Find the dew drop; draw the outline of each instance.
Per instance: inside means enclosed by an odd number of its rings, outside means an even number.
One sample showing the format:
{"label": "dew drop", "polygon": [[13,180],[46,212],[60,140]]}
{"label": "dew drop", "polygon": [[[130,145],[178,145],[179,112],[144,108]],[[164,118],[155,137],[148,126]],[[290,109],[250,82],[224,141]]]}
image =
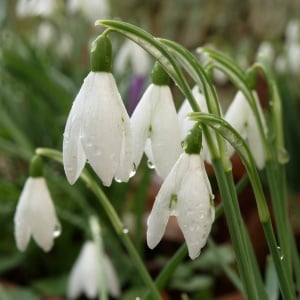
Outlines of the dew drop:
{"label": "dew drop", "polygon": [[53,237],[56,238],[60,236],[62,231],[61,229],[61,225],[60,224],[56,224],[53,232]]}
{"label": "dew drop", "polygon": [[283,260],[284,259],[284,255],[281,248],[279,247],[281,246],[277,246],[277,251],[279,252],[280,260]]}
{"label": "dew drop", "polygon": [[129,178],[132,178],[136,173],[136,167],[135,163],[133,163],[133,167],[129,175]]}
{"label": "dew drop", "polygon": [[148,168],[151,169],[155,169],[155,166],[152,161],[148,160],[147,163]]}
{"label": "dew drop", "polygon": [[124,228],[123,231],[124,234],[128,234],[129,230],[126,228]]}
{"label": "dew drop", "polygon": [[122,180],[119,178],[116,177],[114,178],[116,182],[121,183],[122,183]]}
{"label": "dew drop", "polygon": [[283,147],[282,146],[279,150],[278,148],[277,155],[279,163],[284,164],[286,164],[289,160],[290,159],[289,154],[285,148]]}

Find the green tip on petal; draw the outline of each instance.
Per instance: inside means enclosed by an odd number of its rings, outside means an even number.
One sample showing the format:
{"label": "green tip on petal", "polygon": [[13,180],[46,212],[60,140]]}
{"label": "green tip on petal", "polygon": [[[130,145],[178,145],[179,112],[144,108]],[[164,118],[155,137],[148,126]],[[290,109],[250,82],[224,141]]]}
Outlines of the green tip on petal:
{"label": "green tip on petal", "polygon": [[35,155],[31,160],[30,165],[29,176],[32,177],[42,177],[43,175],[43,162],[41,156],[37,155]]}
{"label": "green tip on petal", "polygon": [[184,151],[188,154],[199,154],[201,150],[202,144],[202,131],[201,127],[199,123],[198,123],[194,125],[194,126],[187,136],[185,141],[184,144]]}
{"label": "green tip on petal", "polygon": [[170,84],[169,83],[169,76],[165,70],[163,68],[160,63],[156,62],[152,70],[152,75],[151,73],[152,79],[153,84],[161,86]]}
{"label": "green tip on petal", "polygon": [[91,49],[90,57],[90,61],[91,69],[94,72],[111,72],[112,68],[112,47],[110,39],[109,39],[105,33],[100,35],[97,39],[93,41]]}

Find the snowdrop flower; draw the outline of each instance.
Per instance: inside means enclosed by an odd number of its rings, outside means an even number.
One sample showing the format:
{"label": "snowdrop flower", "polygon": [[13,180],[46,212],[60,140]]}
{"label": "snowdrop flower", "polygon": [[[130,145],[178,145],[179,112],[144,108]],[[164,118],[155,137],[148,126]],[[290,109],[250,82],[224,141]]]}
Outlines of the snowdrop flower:
{"label": "snowdrop flower", "polygon": [[132,148],[132,137],[131,133],[130,120],[119,93],[113,76],[110,72],[111,66],[111,45],[108,37],[101,35],[94,43],[91,54],[91,60],[92,70],[86,77],[80,90],[75,99],[68,118],[65,129],[63,143],[63,160],[65,172],[68,180],[72,185],[77,180],[87,160],[93,169],[100,178],[105,186],[109,186],[114,178],[126,182],[133,173]]}
{"label": "snowdrop flower", "polygon": [[16,5],[16,16],[20,18],[28,17],[33,16],[40,16],[47,17],[51,15],[55,10],[57,6],[57,4],[55,0],[18,0],[17,4]]}
{"label": "snowdrop flower", "polygon": [[165,178],[178,158],[182,150],[181,147],[179,123],[170,89],[167,84],[168,80],[168,76],[162,68],[156,63],[152,76],[153,83],[148,87],[134,111],[132,115],[131,120],[134,144],[134,162],[137,167],[142,157],[145,148],[147,143],[146,153],[151,163],[155,168],[159,176]]}
{"label": "snowdrop flower", "polygon": [[259,46],[257,52],[257,56],[262,55],[267,58],[270,63],[274,63],[273,62],[275,59],[275,54],[276,56],[275,50],[273,46],[270,41],[263,41]]}
{"label": "snowdrop flower", "polygon": [[150,67],[150,60],[149,56],[145,50],[131,40],[126,40],[121,47],[118,53],[115,58],[115,71],[120,74],[123,74],[128,71],[128,63],[132,68],[133,74],[139,76],[145,76],[148,74]]}
{"label": "snowdrop flower", "polygon": [[201,143],[196,150],[183,152],[164,181],[158,194],[156,197],[155,202],[147,222],[148,227],[147,232],[147,244],[152,249],[158,244],[164,234],[168,220],[170,216],[176,216],[180,227],[182,231],[187,244],[190,258],[195,259],[200,253],[205,244],[214,220],[214,208],[212,203],[213,197],[209,180],[201,156],[199,155]]}
{"label": "snowdrop flower", "polygon": [[[192,128],[195,124],[195,121],[189,119],[189,118],[188,114],[192,112],[193,111],[187,99],[185,99],[180,108],[178,112],[178,116],[181,132],[181,140],[184,141]],[[206,100],[203,94],[199,91],[199,87],[195,85],[192,91],[192,92],[198,104],[201,111],[207,113],[208,111]],[[202,149],[201,154],[203,158],[206,162],[211,163],[211,158],[205,138],[204,140],[203,138],[202,143],[203,148]]]}
{"label": "snowdrop flower", "polygon": [[[84,245],[71,271],[68,284],[68,289],[67,294],[70,299],[74,299],[79,297],[81,293],[85,293],[86,297],[94,299],[99,292],[99,275],[100,277],[99,255],[95,243],[91,241],[87,241]],[[120,296],[120,285],[114,268],[110,260],[107,255],[104,255],[103,260],[106,279],[107,288],[110,295],[116,298]]]}
{"label": "snowdrop flower", "polygon": [[95,22],[95,20],[108,17],[110,13],[109,10],[109,4],[107,0],[68,0],[67,5],[67,11],[72,14],[81,11],[85,18],[92,22]]}
{"label": "snowdrop flower", "polygon": [[[15,238],[17,246],[20,251],[24,251],[28,245],[31,235],[37,244],[47,253],[52,247],[54,238],[58,236],[61,231],[61,227],[56,215],[54,206],[45,180],[40,174],[36,178],[36,174],[32,174],[26,181],[18,202],[14,218],[15,228]],[[34,158],[33,162],[40,164],[39,158]]]}
{"label": "snowdrop flower", "polygon": [[[241,91],[239,91],[232,102],[227,111],[224,118],[231,126],[237,130],[244,139],[247,139],[249,146],[255,160],[256,164],[259,169],[263,169],[265,165],[265,153],[263,144],[259,128],[258,123],[252,110],[248,102],[245,97]],[[263,126],[264,132],[268,131],[267,130],[266,123],[257,95],[254,91],[253,94],[260,118]],[[229,152],[231,156],[235,150],[231,147],[229,147]]]}

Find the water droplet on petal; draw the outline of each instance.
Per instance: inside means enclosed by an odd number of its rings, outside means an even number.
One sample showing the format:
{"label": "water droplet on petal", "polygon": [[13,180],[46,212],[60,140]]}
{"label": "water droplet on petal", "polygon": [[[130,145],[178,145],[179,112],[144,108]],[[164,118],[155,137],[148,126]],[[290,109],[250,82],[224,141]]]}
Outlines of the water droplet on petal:
{"label": "water droplet on petal", "polygon": [[56,224],[53,232],[53,237],[56,238],[60,236],[62,231],[61,226],[60,224]]}
{"label": "water droplet on petal", "polygon": [[129,178],[133,177],[136,173],[136,167],[135,163],[133,163],[133,167],[129,175]]}
{"label": "water droplet on petal", "polygon": [[155,166],[152,161],[148,160],[147,163],[148,168],[151,169],[155,169]]}
{"label": "water droplet on petal", "polygon": [[121,183],[122,183],[122,180],[116,177],[114,178],[116,182]]}

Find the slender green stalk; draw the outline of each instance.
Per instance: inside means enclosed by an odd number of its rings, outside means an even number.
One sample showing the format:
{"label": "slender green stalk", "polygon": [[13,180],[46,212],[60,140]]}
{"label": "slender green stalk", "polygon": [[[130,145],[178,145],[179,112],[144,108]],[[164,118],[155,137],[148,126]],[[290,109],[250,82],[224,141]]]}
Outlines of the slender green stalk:
{"label": "slender green stalk", "polygon": [[108,300],[109,296],[108,295],[107,289],[107,285],[104,267],[104,252],[102,238],[101,239],[100,225],[96,216],[91,216],[89,222],[92,235],[97,248],[99,259],[99,291],[100,289],[99,296],[99,300]]}
{"label": "slender green stalk", "polygon": [[295,298],[295,294],[292,283],[289,279],[286,268],[284,266],[284,257],[280,248],[278,248],[278,244],[276,241],[275,235],[272,226],[271,221],[267,221],[269,222],[263,223],[263,227],[267,240],[272,257],[274,261],[281,290],[283,299],[290,300],[294,300]]}
{"label": "slender green stalk", "polygon": [[[128,230],[124,227],[115,210],[106,196],[98,184],[94,180],[90,174],[86,170],[82,172],[80,177],[87,185],[89,189],[91,189],[99,201],[110,220],[117,234],[122,241],[127,250],[134,262],[136,267],[145,283],[149,287],[154,298],[158,300],[162,298],[157,288],[147,270],[144,264],[128,236]],[[39,148],[36,150],[36,154],[48,157],[62,163],[62,157],[61,152],[54,150],[46,148]]]}
{"label": "slender green stalk", "polygon": [[252,300],[259,299],[264,299],[265,295],[262,295],[263,292],[259,288],[260,284],[257,284],[257,281],[261,278],[255,278],[253,268],[249,255],[249,251],[253,249],[245,247],[248,243],[245,240],[245,232],[241,230],[244,226],[240,212],[237,198],[236,193],[232,191],[232,183],[230,179],[231,175],[228,173],[224,172],[221,160],[214,160],[213,163],[218,184],[223,201],[224,209],[229,229],[236,254],[237,263],[243,284],[246,299]]}
{"label": "slender green stalk", "polygon": [[[294,299],[293,283],[288,275],[288,271],[284,261],[280,259],[277,247],[278,246],[272,226],[268,207],[266,203],[265,197],[259,177],[255,165],[253,157],[249,149],[243,140],[239,135],[226,121],[216,117],[217,116],[211,116],[198,113],[193,116],[202,116],[195,119],[197,120],[206,119],[208,124],[218,130],[221,135],[232,144],[240,156],[246,168],[249,178],[251,182],[257,205],[259,217],[263,227],[267,241],[271,254],[274,258],[275,265],[278,275],[280,287],[282,293],[283,299]],[[247,248],[250,244],[247,240],[246,242]],[[231,184],[231,179],[226,183]],[[224,203],[225,212],[226,214],[225,201]],[[240,227],[244,233],[243,227]],[[215,175],[219,175],[217,171]],[[229,172],[227,176],[230,176]],[[221,190],[220,183],[219,185]],[[218,125],[222,124],[222,126]]]}

